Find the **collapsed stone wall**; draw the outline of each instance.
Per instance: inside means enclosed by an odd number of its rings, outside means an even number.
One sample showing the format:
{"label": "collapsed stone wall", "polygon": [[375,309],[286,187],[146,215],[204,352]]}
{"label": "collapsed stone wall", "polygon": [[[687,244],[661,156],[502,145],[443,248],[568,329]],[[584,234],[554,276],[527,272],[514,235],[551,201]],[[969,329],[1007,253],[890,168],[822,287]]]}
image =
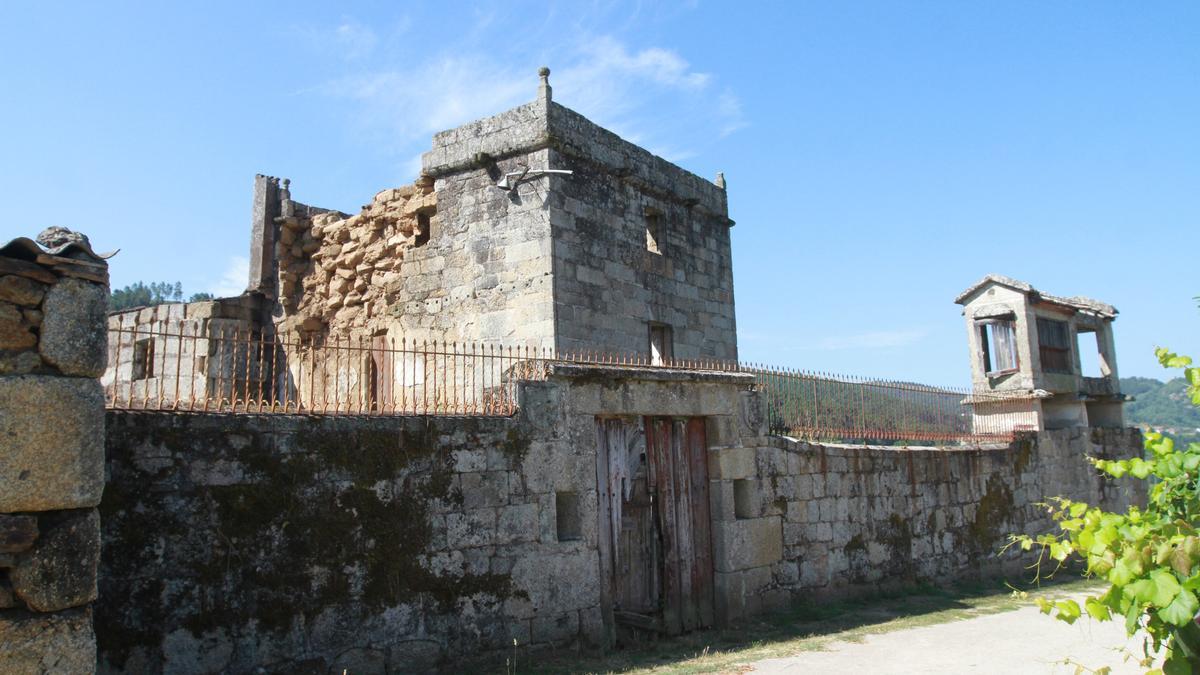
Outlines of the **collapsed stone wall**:
{"label": "collapsed stone wall", "polygon": [[554,433],[536,433],[525,418],[338,417],[177,415],[110,411],[108,437],[110,482],[101,506],[105,535],[97,626],[102,672],[142,673],[340,672],[368,673],[421,671],[453,657],[492,650],[594,640],[600,636],[595,531],[585,520],[580,538],[558,540],[556,492],[578,488],[584,502],[596,500],[581,459]]}
{"label": "collapsed stone wall", "polygon": [[716,557],[718,585],[726,587],[727,616],[738,616],[799,598],[852,594],[918,583],[942,583],[998,576],[1022,577],[1028,556],[1013,548],[1000,555],[1008,534],[1052,532],[1053,524],[1039,503],[1058,495],[1119,511],[1146,500],[1145,483],[1131,479],[1113,480],[1090,468],[1085,457],[1124,458],[1142,455],[1141,435],[1138,429],[1081,428],[1025,433],[1008,445],[980,448],[912,448],[821,445],[773,436],[756,447],[717,451],[710,463],[719,484],[712,508],[718,531]]}
{"label": "collapsed stone wall", "polygon": [[97,508],[104,485],[104,399],[98,379],[105,366],[105,314],[108,296],[106,265],[83,245],[56,246],[49,255],[30,240],[21,239],[0,249],[0,671],[7,673],[94,672],[96,659],[91,606],[97,595],[97,567],[100,551],[100,526]]}
{"label": "collapsed stone wall", "polygon": [[284,332],[331,332],[348,336],[359,330],[377,325],[395,303],[401,288],[398,284],[408,251],[427,242],[436,221],[437,198],[431,181],[424,180],[412,185],[381,191],[357,214],[351,216],[338,212],[311,213],[309,209],[296,209],[289,204],[291,194],[285,199],[276,246],[279,298],[284,314],[277,327]]}

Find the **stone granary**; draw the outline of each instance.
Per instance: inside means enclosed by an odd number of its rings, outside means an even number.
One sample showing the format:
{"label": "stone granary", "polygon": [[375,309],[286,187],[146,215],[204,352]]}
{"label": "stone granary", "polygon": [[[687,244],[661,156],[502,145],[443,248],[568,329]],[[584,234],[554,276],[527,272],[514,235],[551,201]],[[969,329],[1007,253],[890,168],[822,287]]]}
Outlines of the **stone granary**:
{"label": "stone granary", "polygon": [[[1027,283],[992,273],[962,292],[954,301],[964,306],[970,347],[973,388],[977,393],[1012,394],[999,400],[980,398],[974,402],[975,416],[1002,415],[1011,417],[1017,426],[1033,430],[1073,427],[1122,427],[1124,395],[1120,394],[1112,326],[1118,311],[1110,305],[1084,297],[1061,297],[1042,293]],[[1100,376],[1084,376],[1081,366],[1082,349],[1097,350]],[[1079,339],[1086,334],[1091,338],[1084,343]]]}
{"label": "stone granary", "polygon": [[535,101],[434,136],[432,150],[422,157],[422,175],[414,184],[380,192],[355,215],[309,206],[293,200],[289,181],[260,175],[255,180],[249,289],[228,312],[211,306],[167,307],[115,316],[113,324],[128,327],[191,314],[224,317],[285,336],[388,337],[531,346],[540,349],[736,360],[737,354],[728,212],[723,176],[713,183],[675,166],[552,101],[546,68]]}

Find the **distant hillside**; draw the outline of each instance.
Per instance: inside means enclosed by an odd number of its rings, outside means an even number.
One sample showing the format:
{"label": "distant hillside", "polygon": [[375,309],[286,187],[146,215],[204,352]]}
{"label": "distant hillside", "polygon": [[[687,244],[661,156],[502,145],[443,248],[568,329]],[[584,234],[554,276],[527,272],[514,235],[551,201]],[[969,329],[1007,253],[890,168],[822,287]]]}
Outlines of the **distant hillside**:
{"label": "distant hillside", "polygon": [[1186,392],[1186,381],[1182,378],[1173,379],[1165,383],[1151,378],[1132,377],[1120,379],[1122,393],[1134,396],[1136,400],[1125,405],[1125,419],[1129,424],[1144,425],[1157,429],[1166,429],[1181,436],[1194,437],[1200,434],[1200,409],[1192,406]]}

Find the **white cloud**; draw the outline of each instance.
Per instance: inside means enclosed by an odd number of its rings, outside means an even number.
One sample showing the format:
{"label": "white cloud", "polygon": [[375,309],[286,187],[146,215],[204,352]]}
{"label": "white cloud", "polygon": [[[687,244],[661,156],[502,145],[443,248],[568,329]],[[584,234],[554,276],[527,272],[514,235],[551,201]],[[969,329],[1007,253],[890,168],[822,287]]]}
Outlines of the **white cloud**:
{"label": "white cloud", "polygon": [[359,58],[370,54],[374,49],[378,41],[378,37],[370,27],[355,22],[347,21],[337,26],[333,33],[337,47],[341,49],[347,58]]}
{"label": "white cloud", "polygon": [[[712,74],[699,71],[675,51],[657,46],[634,50],[612,37],[600,36],[562,42],[557,48],[548,47],[555,98],[635,143],[671,149],[669,158],[679,160],[698,153],[692,148],[711,139],[724,137],[745,126],[740,101],[729,87],[716,93]],[[409,155],[418,145],[425,146],[431,134],[532,101],[537,83],[535,73],[542,60],[531,54],[523,59],[479,54],[460,49],[400,67],[383,67],[343,77],[315,89],[325,95],[354,101],[362,132],[371,144],[382,144],[399,154]],[[488,21],[480,20],[476,28],[486,30]]]}
{"label": "white cloud", "polygon": [[[372,54],[380,41],[375,29],[350,19],[345,19],[331,27],[296,27],[292,29],[293,33],[306,42],[316,51],[334,56],[349,61],[364,59]],[[402,31],[408,27],[405,20],[397,26],[397,30]]]}
{"label": "white cloud", "polygon": [[241,295],[247,287],[249,276],[249,259],[241,256],[234,256],[229,259],[225,270],[220,279],[210,286],[209,290],[215,297],[231,297]]}
{"label": "white cloud", "polygon": [[717,102],[717,111],[723,123],[720,133],[720,137],[725,137],[748,125],[744,117],[740,101],[730,89],[725,89],[719,96]]}
{"label": "white cloud", "polygon": [[508,69],[471,57],[445,57],[410,70],[390,70],[343,78],[324,87],[324,92],[337,97],[349,98],[362,104],[362,121],[369,129],[382,131],[392,135],[391,143],[401,147],[430,134],[512,107],[525,99],[532,99],[533,78],[526,74],[522,77]]}

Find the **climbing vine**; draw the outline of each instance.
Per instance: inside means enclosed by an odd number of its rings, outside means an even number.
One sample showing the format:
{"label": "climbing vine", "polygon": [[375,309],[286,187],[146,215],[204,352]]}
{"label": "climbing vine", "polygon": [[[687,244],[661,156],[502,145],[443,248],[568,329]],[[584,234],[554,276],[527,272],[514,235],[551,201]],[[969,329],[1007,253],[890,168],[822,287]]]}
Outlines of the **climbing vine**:
{"label": "climbing vine", "polygon": [[[1089,459],[1097,469],[1115,478],[1126,476],[1153,482],[1145,509],[1133,506],[1123,513],[1116,513],[1064,498],[1056,498],[1046,505],[1059,531],[1039,536],[1011,535],[1009,545],[1028,551],[1036,548],[1040,554],[1036,566],[1038,576],[1043,578],[1043,564],[1052,563],[1055,571],[1073,558],[1086,564],[1084,575],[1108,581],[1106,592],[1086,598],[1082,607],[1072,599],[1036,599],[1042,612],[1071,624],[1085,613],[1097,620],[1122,620],[1129,635],[1144,631],[1142,667],[1150,667],[1157,652],[1165,654],[1164,667],[1146,672],[1161,675],[1200,674],[1200,628],[1195,621],[1200,605],[1200,538],[1200,442],[1178,447],[1171,438],[1156,432],[1145,433],[1145,457],[1116,460]],[[1192,405],[1200,406],[1200,367],[1193,367],[1191,358],[1160,348],[1155,353],[1164,368],[1183,368]]]}

